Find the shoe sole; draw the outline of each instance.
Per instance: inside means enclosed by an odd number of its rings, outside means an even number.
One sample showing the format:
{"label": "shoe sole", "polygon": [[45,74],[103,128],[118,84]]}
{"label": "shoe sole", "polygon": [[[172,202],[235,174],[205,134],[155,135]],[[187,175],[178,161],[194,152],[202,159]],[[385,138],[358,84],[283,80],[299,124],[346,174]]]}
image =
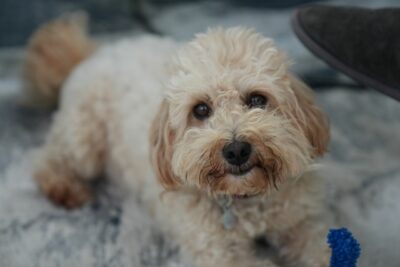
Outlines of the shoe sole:
{"label": "shoe sole", "polygon": [[320,58],[333,68],[343,73],[362,84],[366,86],[377,90],[399,101],[400,101],[400,90],[397,90],[390,86],[382,82],[372,78],[365,74],[355,70],[338,59],[326,50],[315,41],[310,36],[306,31],[301,22],[298,9],[293,14],[291,20],[292,28],[297,37],[301,40],[304,45],[316,56]]}

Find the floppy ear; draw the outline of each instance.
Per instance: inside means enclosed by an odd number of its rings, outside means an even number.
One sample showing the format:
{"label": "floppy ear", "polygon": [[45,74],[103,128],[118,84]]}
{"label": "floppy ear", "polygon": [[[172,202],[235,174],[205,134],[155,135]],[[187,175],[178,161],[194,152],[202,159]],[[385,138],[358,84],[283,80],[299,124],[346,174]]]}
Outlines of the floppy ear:
{"label": "floppy ear", "polygon": [[305,84],[297,78],[291,75],[289,77],[291,86],[297,101],[297,105],[292,113],[294,116],[296,121],[313,147],[314,157],[323,155],[327,150],[330,138],[329,122],[327,117],[321,109],[317,107],[314,101],[314,96],[312,90]]}
{"label": "floppy ear", "polygon": [[157,114],[152,123],[150,130],[150,149],[151,161],[154,169],[159,180],[163,186],[167,189],[173,189],[177,187],[180,183],[178,178],[174,176],[171,166],[172,152],[172,144],[174,140],[174,133],[171,129],[169,123],[169,105],[166,100],[163,100]]}

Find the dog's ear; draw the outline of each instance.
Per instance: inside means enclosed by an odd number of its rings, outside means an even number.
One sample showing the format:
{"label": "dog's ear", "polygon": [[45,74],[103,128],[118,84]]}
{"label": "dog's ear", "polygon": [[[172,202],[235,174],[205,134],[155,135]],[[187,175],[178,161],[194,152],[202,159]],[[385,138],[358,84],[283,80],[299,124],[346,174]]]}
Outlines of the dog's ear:
{"label": "dog's ear", "polygon": [[163,100],[161,104],[157,114],[152,123],[150,130],[150,152],[151,160],[154,169],[159,180],[163,186],[167,189],[175,189],[179,184],[179,180],[174,175],[172,171],[171,165],[172,155],[172,146],[174,139],[174,133],[171,129],[169,123],[169,105],[167,100]]}
{"label": "dog's ear", "polygon": [[314,101],[314,96],[312,90],[305,84],[297,78],[291,75],[290,74],[289,78],[292,89],[296,98],[297,105],[292,108],[292,115],[294,115],[296,122],[300,127],[309,141],[313,148],[314,157],[322,156],[327,150],[330,138],[329,122],[327,117],[321,109],[317,107]]}

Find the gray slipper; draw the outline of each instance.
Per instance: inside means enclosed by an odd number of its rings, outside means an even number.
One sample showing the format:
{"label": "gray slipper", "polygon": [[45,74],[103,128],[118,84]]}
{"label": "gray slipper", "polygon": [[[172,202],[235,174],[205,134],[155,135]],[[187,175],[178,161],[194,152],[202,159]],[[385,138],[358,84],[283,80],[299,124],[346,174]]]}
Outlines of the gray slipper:
{"label": "gray slipper", "polygon": [[400,101],[400,8],[371,9],[352,7],[341,7],[318,5],[312,5],[299,8],[292,16],[292,26],[297,36],[310,51],[336,69],[349,76],[360,83],[377,90]]}

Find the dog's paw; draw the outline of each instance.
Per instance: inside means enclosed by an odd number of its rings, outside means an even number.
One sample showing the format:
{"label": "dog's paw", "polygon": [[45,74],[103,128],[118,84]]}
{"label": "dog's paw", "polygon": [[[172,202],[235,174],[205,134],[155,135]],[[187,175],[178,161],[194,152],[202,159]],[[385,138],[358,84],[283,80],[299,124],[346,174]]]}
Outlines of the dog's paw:
{"label": "dog's paw", "polygon": [[35,174],[35,178],[41,191],[55,204],[59,206],[65,207],[67,209],[72,209],[80,207],[84,204],[92,199],[93,195],[90,186],[79,180],[75,178],[64,177],[62,173],[56,174],[52,172],[40,171]]}

